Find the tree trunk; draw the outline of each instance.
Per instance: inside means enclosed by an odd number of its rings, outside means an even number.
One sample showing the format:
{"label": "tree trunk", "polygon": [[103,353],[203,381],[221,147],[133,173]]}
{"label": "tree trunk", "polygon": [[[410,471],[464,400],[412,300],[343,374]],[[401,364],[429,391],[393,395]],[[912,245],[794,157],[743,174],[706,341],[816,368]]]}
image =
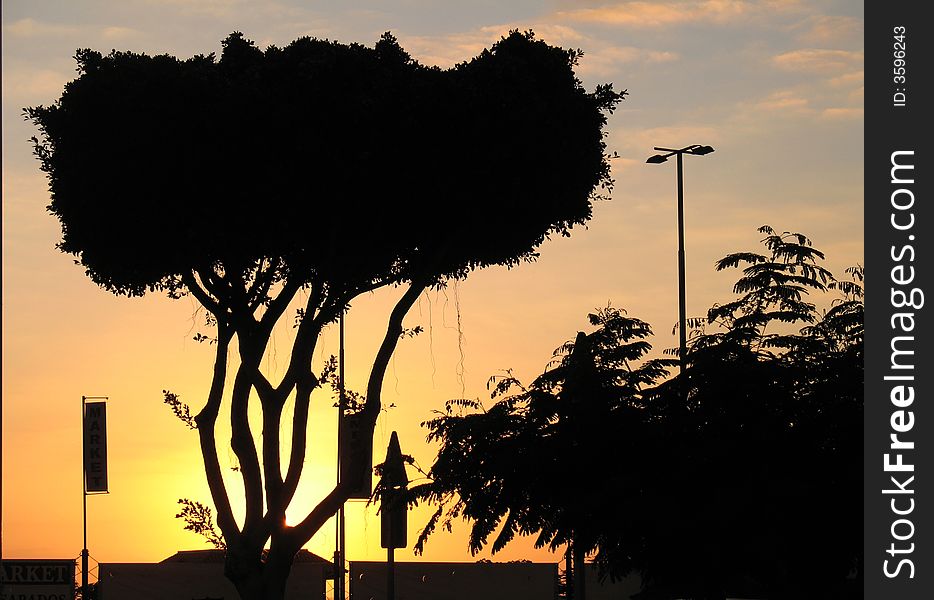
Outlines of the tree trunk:
{"label": "tree trunk", "polygon": [[564,591],[566,600],[574,600],[574,588],[573,590],[574,580],[573,557],[572,545],[569,542],[565,555],[565,584]]}
{"label": "tree trunk", "polygon": [[574,577],[574,585],[573,596],[574,600],[586,600],[586,574],[585,553],[583,548],[575,538],[573,545],[573,555],[574,565],[573,569]]}
{"label": "tree trunk", "polygon": [[294,554],[274,550],[270,550],[264,562],[251,550],[232,551],[228,549],[225,562],[225,574],[236,587],[241,600],[284,600],[287,580],[290,573]]}

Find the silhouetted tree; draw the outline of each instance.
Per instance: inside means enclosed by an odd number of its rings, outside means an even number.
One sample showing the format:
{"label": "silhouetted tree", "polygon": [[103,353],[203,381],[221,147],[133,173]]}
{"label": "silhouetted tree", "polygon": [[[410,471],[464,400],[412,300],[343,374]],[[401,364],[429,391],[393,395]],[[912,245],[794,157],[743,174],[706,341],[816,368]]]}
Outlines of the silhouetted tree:
{"label": "silhouetted tree", "polygon": [[[726,594],[775,598],[844,598],[858,593],[860,583],[853,577],[861,568],[862,384],[862,268],[850,269],[854,281],[838,281],[819,264],[825,257],[805,235],[760,228],[767,253],[735,252],[718,261],[716,269],[743,268],[732,301],[711,307],[706,320],[691,336],[685,380],[689,405],[683,408],[673,388],[661,386],[652,403],[667,417],[679,441],[653,534],[644,550],[646,598],[724,598]],[[822,313],[809,298],[835,291],[843,293]]]}
{"label": "silhouetted tree", "polygon": [[[644,390],[659,381],[677,361],[672,359],[641,360],[651,347],[645,338],[652,334],[648,325],[611,306],[587,316],[596,330],[589,334],[579,331],[575,340],[556,349],[553,364],[526,389],[513,375],[491,379],[492,398],[499,400],[486,411],[478,401],[463,399],[449,401],[443,414],[423,424],[430,430],[428,440],[442,442],[437,459],[428,474],[430,481],[410,489],[411,501],[438,504],[436,511],[420,535],[415,547],[418,553],[439,524],[448,529],[456,518],[471,520],[470,549],[474,554],[487,545],[493,533],[492,551],[499,551],[518,534],[537,534],[536,547],[573,547],[577,573],[583,574],[583,556],[595,551],[600,559],[609,541],[623,531],[636,538],[642,537],[645,497],[662,470],[645,448],[665,433],[645,405]],[[626,562],[619,565],[624,571],[639,564]],[[627,493],[620,493],[622,481]]]}
{"label": "silhouetted tree", "polygon": [[[418,487],[412,500],[441,504],[421,535],[419,548],[438,525],[462,517],[471,521],[471,551],[478,551],[499,530],[491,549],[498,550],[517,533],[538,534],[537,545],[577,542],[610,577],[637,571],[643,576],[643,598],[725,598],[727,594],[775,598],[858,598],[862,548],[861,520],[862,326],[862,268],[850,269],[851,281],[837,281],[819,263],[824,257],[805,236],[762,228],[767,253],[734,253],[717,262],[718,270],[743,266],[734,301],[712,307],[690,339],[685,376],[662,380],[667,363],[652,361],[632,366],[648,349],[647,328],[612,338],[603,351],[586,351],[588,337],[582,333],[558,367],[547,371],[526,391],[499,401],[486,412],[477,402],[448,402],[448,413],[427,423],[430,438],[442,443],[428,483]],[[835,290],[842,295],[822,314],[807,296]],[[634,383],[617,376],[611,363],[600,357],[615,347]],[[453,414],[453,405],[471,409],[467,414]]]}
{"label": "silhouetted tree", "polygon": [[[295,493],[304,464],[309,401],[321,378],[311,368],[318,335],[359,295],[385,286],[403,286],[374,360],[357,423],[364,436],[371,436],[380,408],[380,387],[408,310],[424,290],[489,265],[512,265],[535,258],[538,245],[552,233],[565,234],[591,217],[591,200],[611,184],[602,130],[608,113],[624,95],[603,84],[588,94],[573,73],[579,52],[552,47],[528,34],[512,33],[475,58],[448,70],[419,66],[388,33],[373,48],[307,38],[261,50],[237,32],[225,39],[221,58],[199,55],[186,60],[126,52],[77,51],[78,75],[55,104],[25,110],[43,134],[35,142],[35,152],[50,180],[50,211],[63,225],[59,249],[75,256],[93,282],[118,295],[137,296],[156,291],[176,298],[191,294],[208,312],[216,360],[206,406],[194,417],[219,527],[227,544],[226,573],[244,598],[281,598],[294,555],[337,510],[368,467],[369,457],[357,452],[344,457],[358,477],[345,479],[295,526],[285,525],[285,512]],[[225,393],[230,397],[231,444],[244,482],[245,514],[240,524],[234,517],[218,458],[214,429]],[[302,300],[288,365],[279,382],[270,381],[260,368],[274,327],[296,297]],[[291,441],[283,474],[279,434],[285,403],[294,398]],[[253,436],[247,406],[257,398],[262,410],[261,436]],[[232,382],[226,378],[231,352],[239,359]]]}

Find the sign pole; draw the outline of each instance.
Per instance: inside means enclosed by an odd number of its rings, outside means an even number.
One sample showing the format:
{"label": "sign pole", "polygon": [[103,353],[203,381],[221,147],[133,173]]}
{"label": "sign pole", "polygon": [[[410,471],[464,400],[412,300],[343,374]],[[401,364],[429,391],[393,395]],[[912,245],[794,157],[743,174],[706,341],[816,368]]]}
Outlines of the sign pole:
{"label": "sign pole", "polygon": [[[106,492],[107,488],[106,477],[106,426],[104,418],[105,413],[100,413],[96,411],[92,423],[92,429],[99,428],[97,434],[89,435],[88,427],[87,400],[109,400],[107,396],[81,396],[82,414],[82,487],[83,519],[83,546],[81,554],[81,588],[82,600],[87,600],[89,589],[89,555],[87,539],[87,507],[88,485],[88,465],[89,451],[94,452],[91,457],[94,462],[92,471],[103,472],[103,485],[99,476],[95,478],[93,489],[98,492]],[[105,405],[101,409],[106,409]],[[92,445],[93,449],[89,450]]]}
{"label": "sign pole", "polygon": [[[86,479],[87,459],[86,452],[82,449],[82,490],[83,512],[83,546],[81,554],[81,590],[82,600],[87,600],[88,582],[88,563],[89,553],[87,547],[87,492]],[[84,440],[84,429],[86,405],[86,396],[82,396],[82,401],[81,405],[82,411],[82,434]]]}
{"label": "sign pole", "polygon": [[[339,362],[338,383],[339,387],[338,402],[338,422],[337,483],[341,482],[341,454],[344,441],[343,423],[346,403],[344,381],[345,374],[344,341],[344,310],[342,310],[339,319]],[[344,564],[345,558],[345,521],[344,504],[340,505],[338,512],[336,522],[337,531],[336,548],[334,560],[334,572],[335,576],[334,593],[336,600],[346,600],[345,588]]]}
{"label": "sign pole", "polygon": [[394,574],[395,570],[394,561],[394,549],[391,545],[388,549],[387,572],[387,600],[395,600],[394,585]]}

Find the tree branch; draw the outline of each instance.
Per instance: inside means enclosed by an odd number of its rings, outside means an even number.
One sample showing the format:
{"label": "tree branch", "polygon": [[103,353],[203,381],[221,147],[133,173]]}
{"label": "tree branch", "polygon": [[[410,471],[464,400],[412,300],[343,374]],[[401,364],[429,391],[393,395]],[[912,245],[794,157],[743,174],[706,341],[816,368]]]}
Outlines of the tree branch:
{"label": "tree branch", "polygon": [[346,501],[349,494],[346,484],[338,483],[325,498],[320,501],[317,505],[300,524],[288,530],[287,535],[296,544],[300,547],[306,543],[339,509],[342,504]]}
{"label": "tree branch", "polygon": [[261,361],[263,344],[257,343],[251,336],[238,333],[241,363],[234,381],[231,402],[231,445],[239,461],[246,503],[246,512],[243,530],[244,534],[252,536],[258,534],[257,527],[262,517],[263,503],[263,495],[261,471],[256,446],[249,423],[248,410],[250,393]]}
{"label": "tree branch", "polygon": [[275,278],[276,270],[282,263],[278,261],[270,258],[270,266],[265,269],[261,268],[266,259],[259,260],[256,275],[252,284],[247,292],[247,297],[249,301],[249,307],[254,313],[263,302],[270,289]]}
{"label": "tree branch", "polygon": [[[307,440],[307,430],[310,396],[319,383],[311,368],[311,361],[321,328],[335,312],[332,305],[311,316],[320,303],[323,293],[319,287],[313,290],[306,304],[306,316],[300,324],[293,345],[289,369],[275,392],[283,399],[296,388],[296,398],[293,413],[290,455],[286,477],[282,480],[279,460],[278,425],[281,414],[281,407],[276,414],[276,434],[275,449],[271,438],[274,432],[269,428],[270,439],[268,449],[264,438],[264,462],[275,451],[276,470],[267,468],[267,512],[262,528],[271,533],[279,522],[284,525],[285,512],[296,491],[304,464]],[[270,486],[268,481],[275,477],[278,485]]]}
{"label": "tree branch", "polygon": [[257,323],[250,306],[241,277],[235,277],[240,285],[239,289],[235,286],[231,277],[226,274],[221,274],[213,269],[197,271],[205,289],[218,299],[217,304],[225,308],[230,317],[231,322],[236,326],[238,336],[242,338],[246,334],[251,334]]}
{"label": "tree branch", "polygon": [[390,314],[386,333],[374,359],[373,366],[367,385],[366,400],[362,411],[365,416],[364,420],[369,427],[371,432],[381,409],[381,393],[383,380],[393,353],[403,332],[402,322],[410,309],[427,286],[428,282],[424,280],[412,282],[407,290],[397,303]]}
{"label": "tree branch", "polygon": [[311,373],[310,365],[319,332],[325,322],[323,312],[318,310],[325,296],[322,285],[313,287],[308,299],[304,308],[304,317],[298,326],[288,367],[276,391],[285,397],[294,388],[301,374]]}
{"label": "tree branch", "polygon": [[195,278],[193,272],[186,271],[182,275],[182,281],[195,298],[209,311],[219,320],[226,313],[221,307],[218,301],[210,295],[206,288],[201,286]]}
{"label": "tree branch", "polygon": [[206,476],[217,513],[217,524],[228,541],[232,540],[240,534],[231,507],[219,463],[215,435],[215,427],[225,386],[227,361],[229,346],[234,331],[225,323],[218,319],[218,339],[211,386],[206,405],[194,419],[197,426]]}
{"label": "tree branch", "polygon": [[[365,402],[363,408],[363,435],[372,437],[375,424],[381,408],[381,389],[386,370],[403,331],[402,324],[404,318],[428,284],[427,280],[413,281],[391,311],[385,336],[377,352],[368,382]],[[290,535],[294,536],[299,546],[304,545],[314,534],[339,508],[348,499],[350,482],[342,481],[307,515],[305,519],[290,531]],[[362,464],[351,464],[350,472],[359,472],[367,466]],[[352,460],[351,455],[341,459]],[[366,460],[361,455],[356,460]]]}
{"label": "tree branch", "polygon": [[286,279],[282,289],[271,301],[259,321],[261,328],[271,332],[273,328],[298,291],[303,286],[302,282],[297,279]]}
{"label": "tree branch", "polygon": [[265,493],[267,504],[267,513],[263,520],[262,529],[266,532],[269,526],[280,520],[284,523],[284,508],[280,510],[283,481],[281,473],[280,447],[279,430],[283,404],[276,399],[271,402],[263,401],[262,444],[262,453],[263,457],[262,466],[264,475]]}

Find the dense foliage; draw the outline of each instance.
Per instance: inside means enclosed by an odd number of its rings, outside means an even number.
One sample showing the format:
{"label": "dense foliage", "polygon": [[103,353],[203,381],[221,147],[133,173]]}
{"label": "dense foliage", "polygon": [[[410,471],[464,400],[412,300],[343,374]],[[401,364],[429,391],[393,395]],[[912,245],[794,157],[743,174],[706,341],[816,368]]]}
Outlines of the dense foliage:
{"label": "dense foliage", "polygon": [[[733,301],[712,307],[706,319],[694,321],[684,375],[667,378],[667,368],[678,363],[670,359],[642,360],[650,350],[648,325],[609,307],[589,316],[593,330],[556,350],[557,361],[527,388],[511,377],[494,381],[494,404],[487,410],[478,401],[450,400],[444,413],[425,424],[441,448],[426,483],[413,488],[411,500],[439,505],[419,539],[419,550],[438,525],[448,527],[459,517],[471,521],[470,549],[475,552],[489,544],[496,552],[517,534],[536,534],[536,545],[558,548],[568,543],[593,556],[605,574],[619,577],[635,570],[643,576],[643,598],[723,598],[727,595],[772,598],[834,598],[857,592],[861,585],[853,577],[861,570],[862,350],[862,269],[850,269],[851,280],[838,281],[819,263],[824,257],[805,236],[761,228],[767,253],[745,252],[728,255],[717,264],[718,270],[743,267]],[[838,297],[822,312],[808,298],[827,293]]]}
{"label": "dense foliage", "polygon": [[463,274],[466,269],[527,259],[550,232],[565,233],[590,218],[593,191],[610,184],[602,131],[607,114],[623,96],[605,85],[588,94],[573,74],[578,52],[552,47],[528,34],[513,33],[475,58],[446,71],[419,65],[387,34],[373,47],[307,38],[263,51],[236,33],[224,40],[221,58],[200,55],[187,59],[122,52],[77,51],[79,77],[67,85],[58,103],[26,110],[43,134],[34,149],[50,179],[51,211],[63,224],[62,250],[75,255],[95,282],[116,293],[139,295],[150,289],[180,289],[185,273],[222,264],[228,272],[251,271],[259,261],[275,261],[277,275],[353,288],[385,280],[389,282]]}

